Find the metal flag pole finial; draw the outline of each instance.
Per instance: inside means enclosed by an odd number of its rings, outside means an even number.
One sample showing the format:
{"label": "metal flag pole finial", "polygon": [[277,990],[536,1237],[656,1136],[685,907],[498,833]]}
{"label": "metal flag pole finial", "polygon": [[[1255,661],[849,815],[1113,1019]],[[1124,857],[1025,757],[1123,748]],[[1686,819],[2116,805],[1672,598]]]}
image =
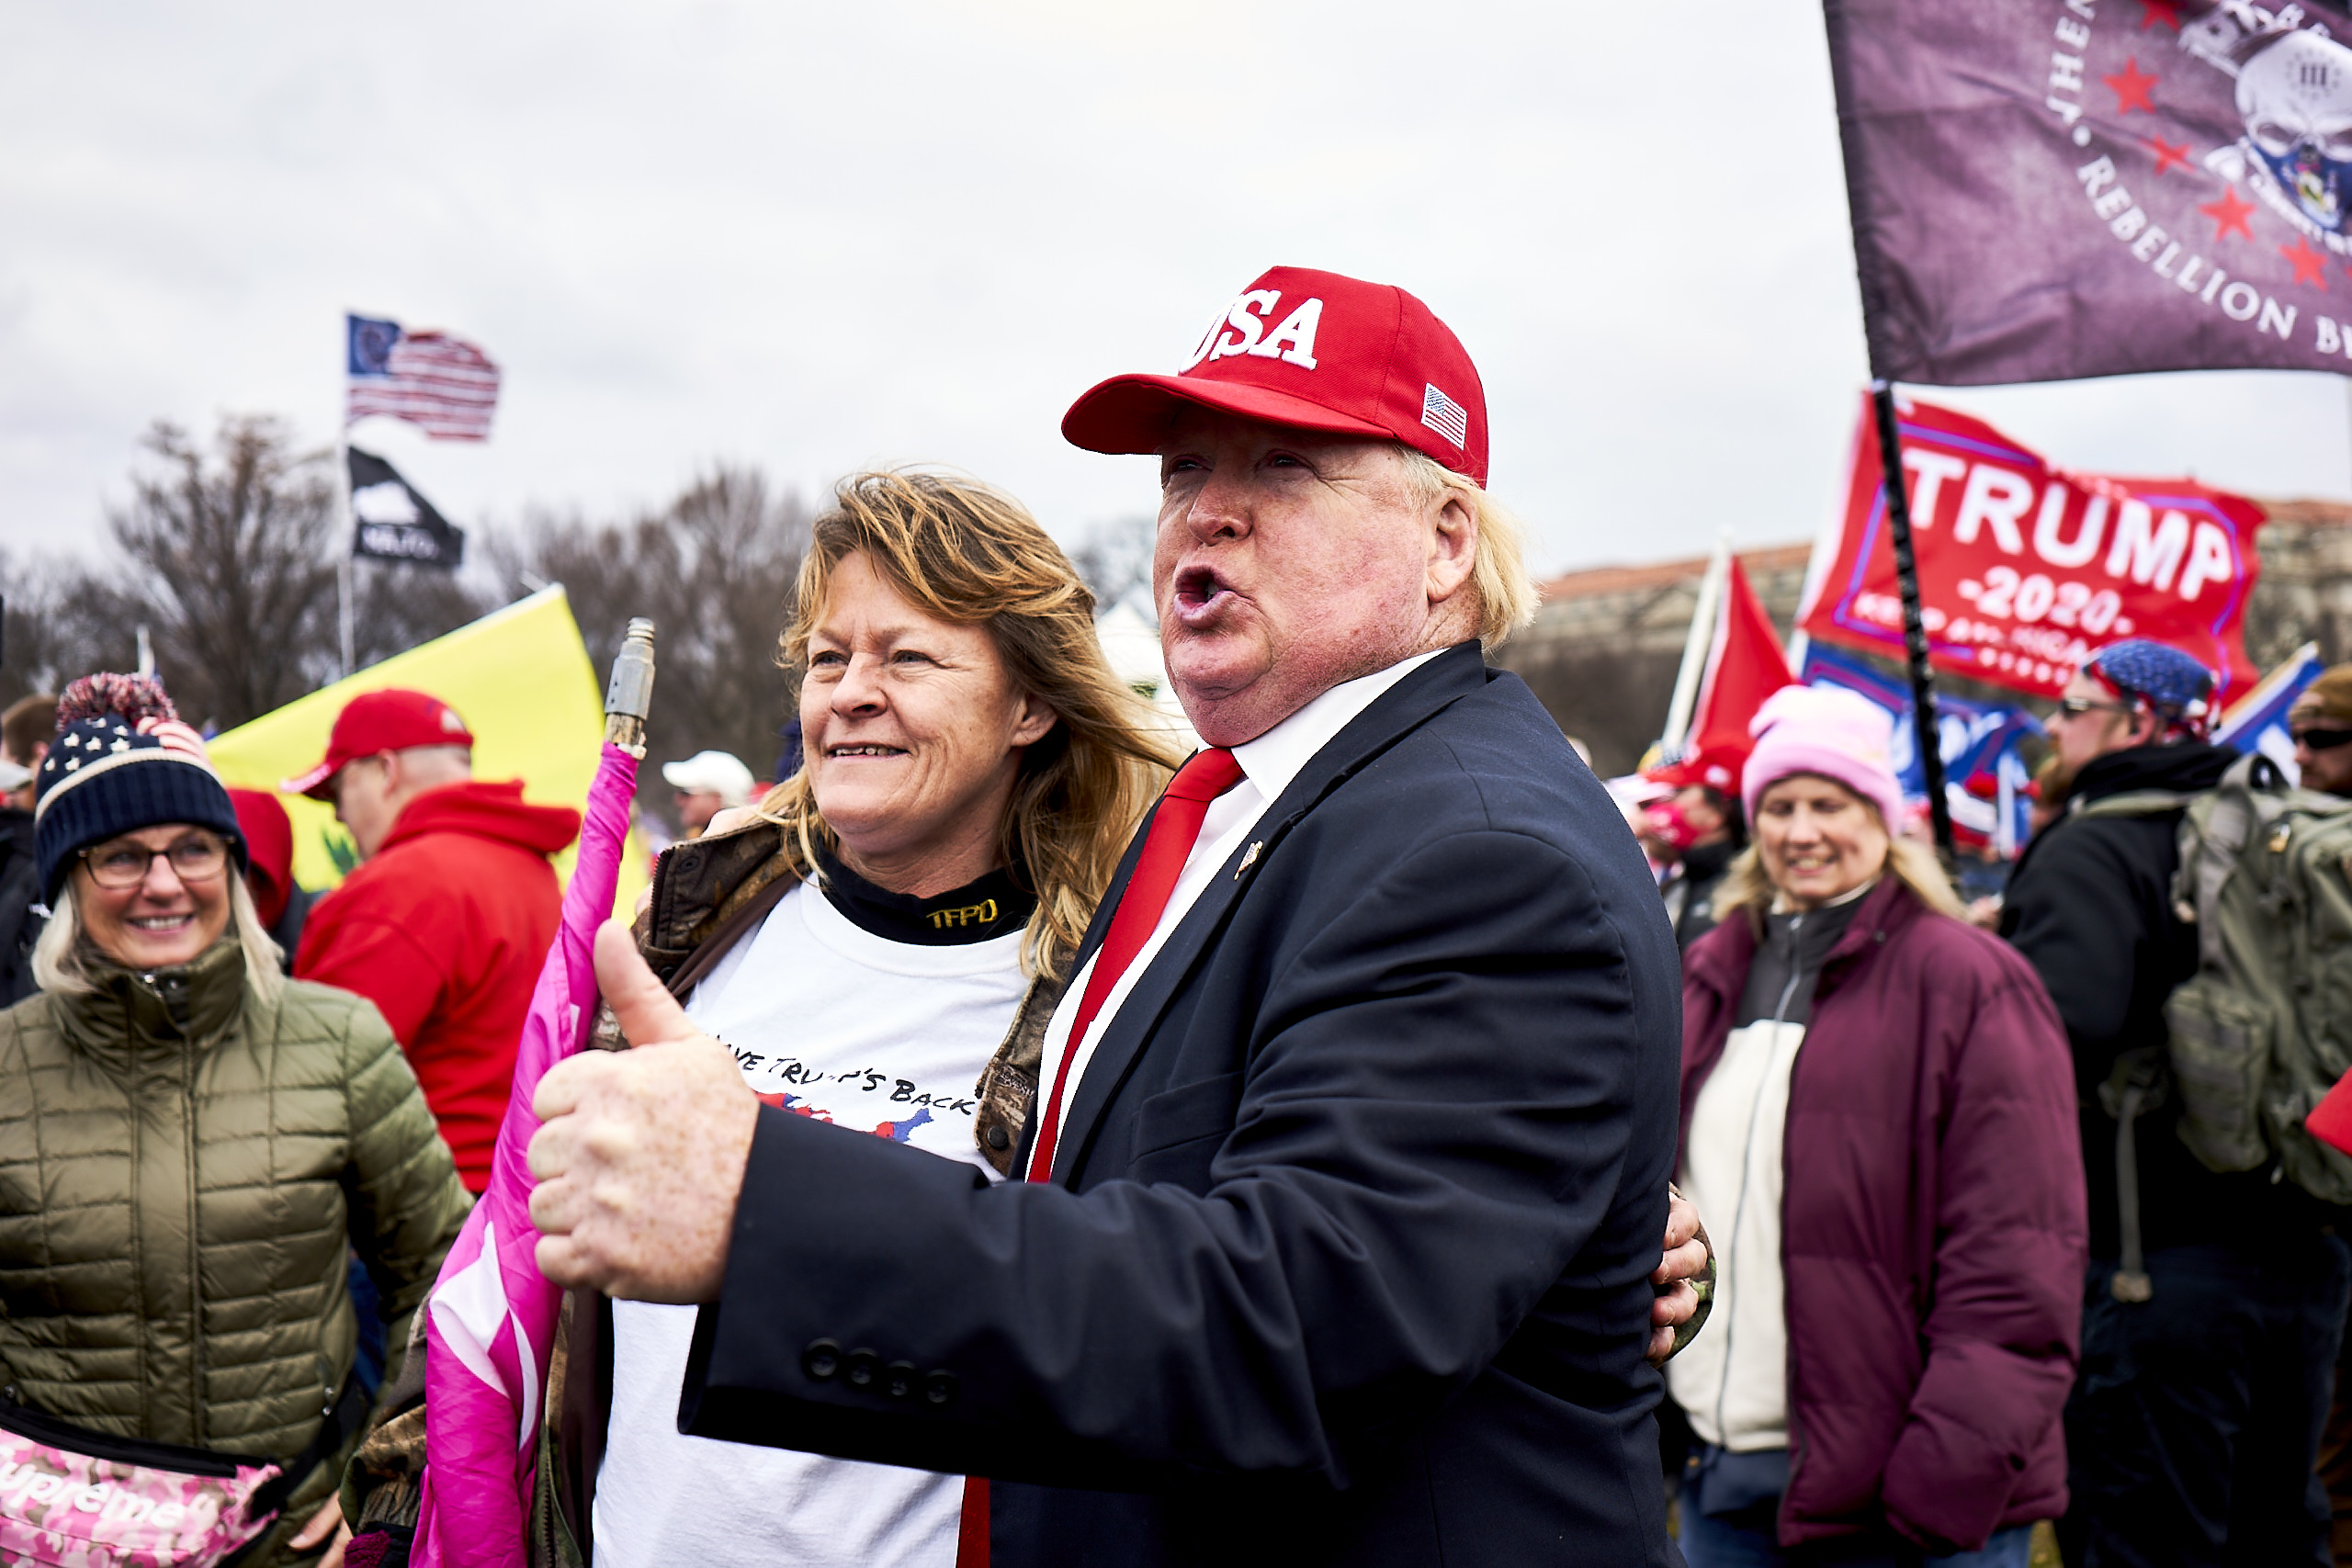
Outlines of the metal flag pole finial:
{"label": "metal flag pole finial", "polygon": [[637,617],[630,619],[620,649],[613,663],[605,699],[606,741],[641,760],[645,754],[644,726],[649,716],[655,668],[655,625],[650,618]]}

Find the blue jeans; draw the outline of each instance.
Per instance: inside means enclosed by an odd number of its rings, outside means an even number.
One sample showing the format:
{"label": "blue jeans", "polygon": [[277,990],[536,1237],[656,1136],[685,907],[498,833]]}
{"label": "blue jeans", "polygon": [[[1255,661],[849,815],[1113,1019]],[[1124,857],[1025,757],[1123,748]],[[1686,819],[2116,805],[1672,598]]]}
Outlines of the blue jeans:
{"label": "blue jeans", "polygon": [[1777,1541],[1775,1517],[1787,1474],[1784,1451],[1731,1454],[1698,1443],[1686,1468],[1680,1505],[1679,1543],[1689,1568],[1919,1568],[1925,1564],[1951,1564],[1960,1568],[2029,1568],[2031,1528],[2022,1527],[1996,1533],[1982,1550],[1936,1558],[1883,1529],[1860,1536],[1815,1541],[1797,1548],[1782,1548]]}

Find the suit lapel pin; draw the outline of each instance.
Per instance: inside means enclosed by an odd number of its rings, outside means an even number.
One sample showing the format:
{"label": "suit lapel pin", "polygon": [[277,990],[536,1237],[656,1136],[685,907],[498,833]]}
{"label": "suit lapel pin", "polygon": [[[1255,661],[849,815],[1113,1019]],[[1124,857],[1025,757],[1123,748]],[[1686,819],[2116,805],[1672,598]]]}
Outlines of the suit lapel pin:
{"label": "suit lapel pin", "polygon": [[1248,847],[1234,874],[1234,880],[1238,882],[1242,876],[1257,861],[1264,846],[1264,840],[1254,840]]}

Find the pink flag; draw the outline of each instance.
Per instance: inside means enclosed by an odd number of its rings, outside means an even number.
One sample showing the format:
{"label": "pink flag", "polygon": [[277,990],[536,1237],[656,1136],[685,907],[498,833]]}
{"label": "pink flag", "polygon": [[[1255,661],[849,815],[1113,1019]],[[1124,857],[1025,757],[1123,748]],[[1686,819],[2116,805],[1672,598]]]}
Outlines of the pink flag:
{"label": "pink flag", "polygon": [[639,762],[627,750],[606,742],[590,794],[575,867],[564,897],[561,919],[524,1023],[509,1103],[495,1150],[491,1181],[445,1261],[428,1308],[427,1422],[428,1457],[413,1559],[419,1565],[522,1568],[546,1376],[562,1292],[537,1271],[528,1203],[534,1183],[526,1160],[528,1140],[539,1123],[530,1110],[539,1079],[553,1064],[582,1047],[599,1001],[592,959],[595,934],[613,908]]}

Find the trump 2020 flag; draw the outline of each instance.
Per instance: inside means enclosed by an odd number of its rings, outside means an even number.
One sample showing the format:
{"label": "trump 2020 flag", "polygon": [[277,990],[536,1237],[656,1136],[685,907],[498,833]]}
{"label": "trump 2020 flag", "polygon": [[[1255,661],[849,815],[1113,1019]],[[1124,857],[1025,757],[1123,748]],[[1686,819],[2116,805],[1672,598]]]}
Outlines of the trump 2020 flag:
{"label": "trump 2020 flag", "polygon": [[491,1181],[446,1259],[428,1307],[427,1464],[413,1552],[414,1562],[479,1568],[522,1568],[545,1382],[562,1292],[538,1271],[528,1203],[534,1183],[525,1156],[537,1122],[530,1108],[539,1079],[554,1063],[582,1048],[600,1001],[592,962],[595,933],[612,908],[636,782],[637,760],[608,742],[589,795],[575,868],[565,891],[559,932],[543,968],[524,1025],[507,1111],[495,1147]]}
{"label": "trump 2020 flag", "polygon": [[1872,370],[1880,378],[1950,387],[2207,367],[2352,370],[2352,17],[2332,0],[2266,6],[2245,0],[1825,0]]}
{"label": "trump 2020 flag", "polygon": [[[2072,673],[2098,647],[2129,637],[2151,637],[2186,651],[2217,673],[2223,701],[2233,701],[2257,679],[2243,648],[2243,621],[2260,567],[2255,539],[2266,515],[2253,502],[2185,479],[2149,479],[2066,472],[1977,418],[1911,398],[1897,399],[1898,432],[1925,630],[1937,669],[2056,701]],[[1904,625],[1871,398],[1862,399],[1844,510],[1820,542],[1797,620],[1809,637],[1901,658]]]}

